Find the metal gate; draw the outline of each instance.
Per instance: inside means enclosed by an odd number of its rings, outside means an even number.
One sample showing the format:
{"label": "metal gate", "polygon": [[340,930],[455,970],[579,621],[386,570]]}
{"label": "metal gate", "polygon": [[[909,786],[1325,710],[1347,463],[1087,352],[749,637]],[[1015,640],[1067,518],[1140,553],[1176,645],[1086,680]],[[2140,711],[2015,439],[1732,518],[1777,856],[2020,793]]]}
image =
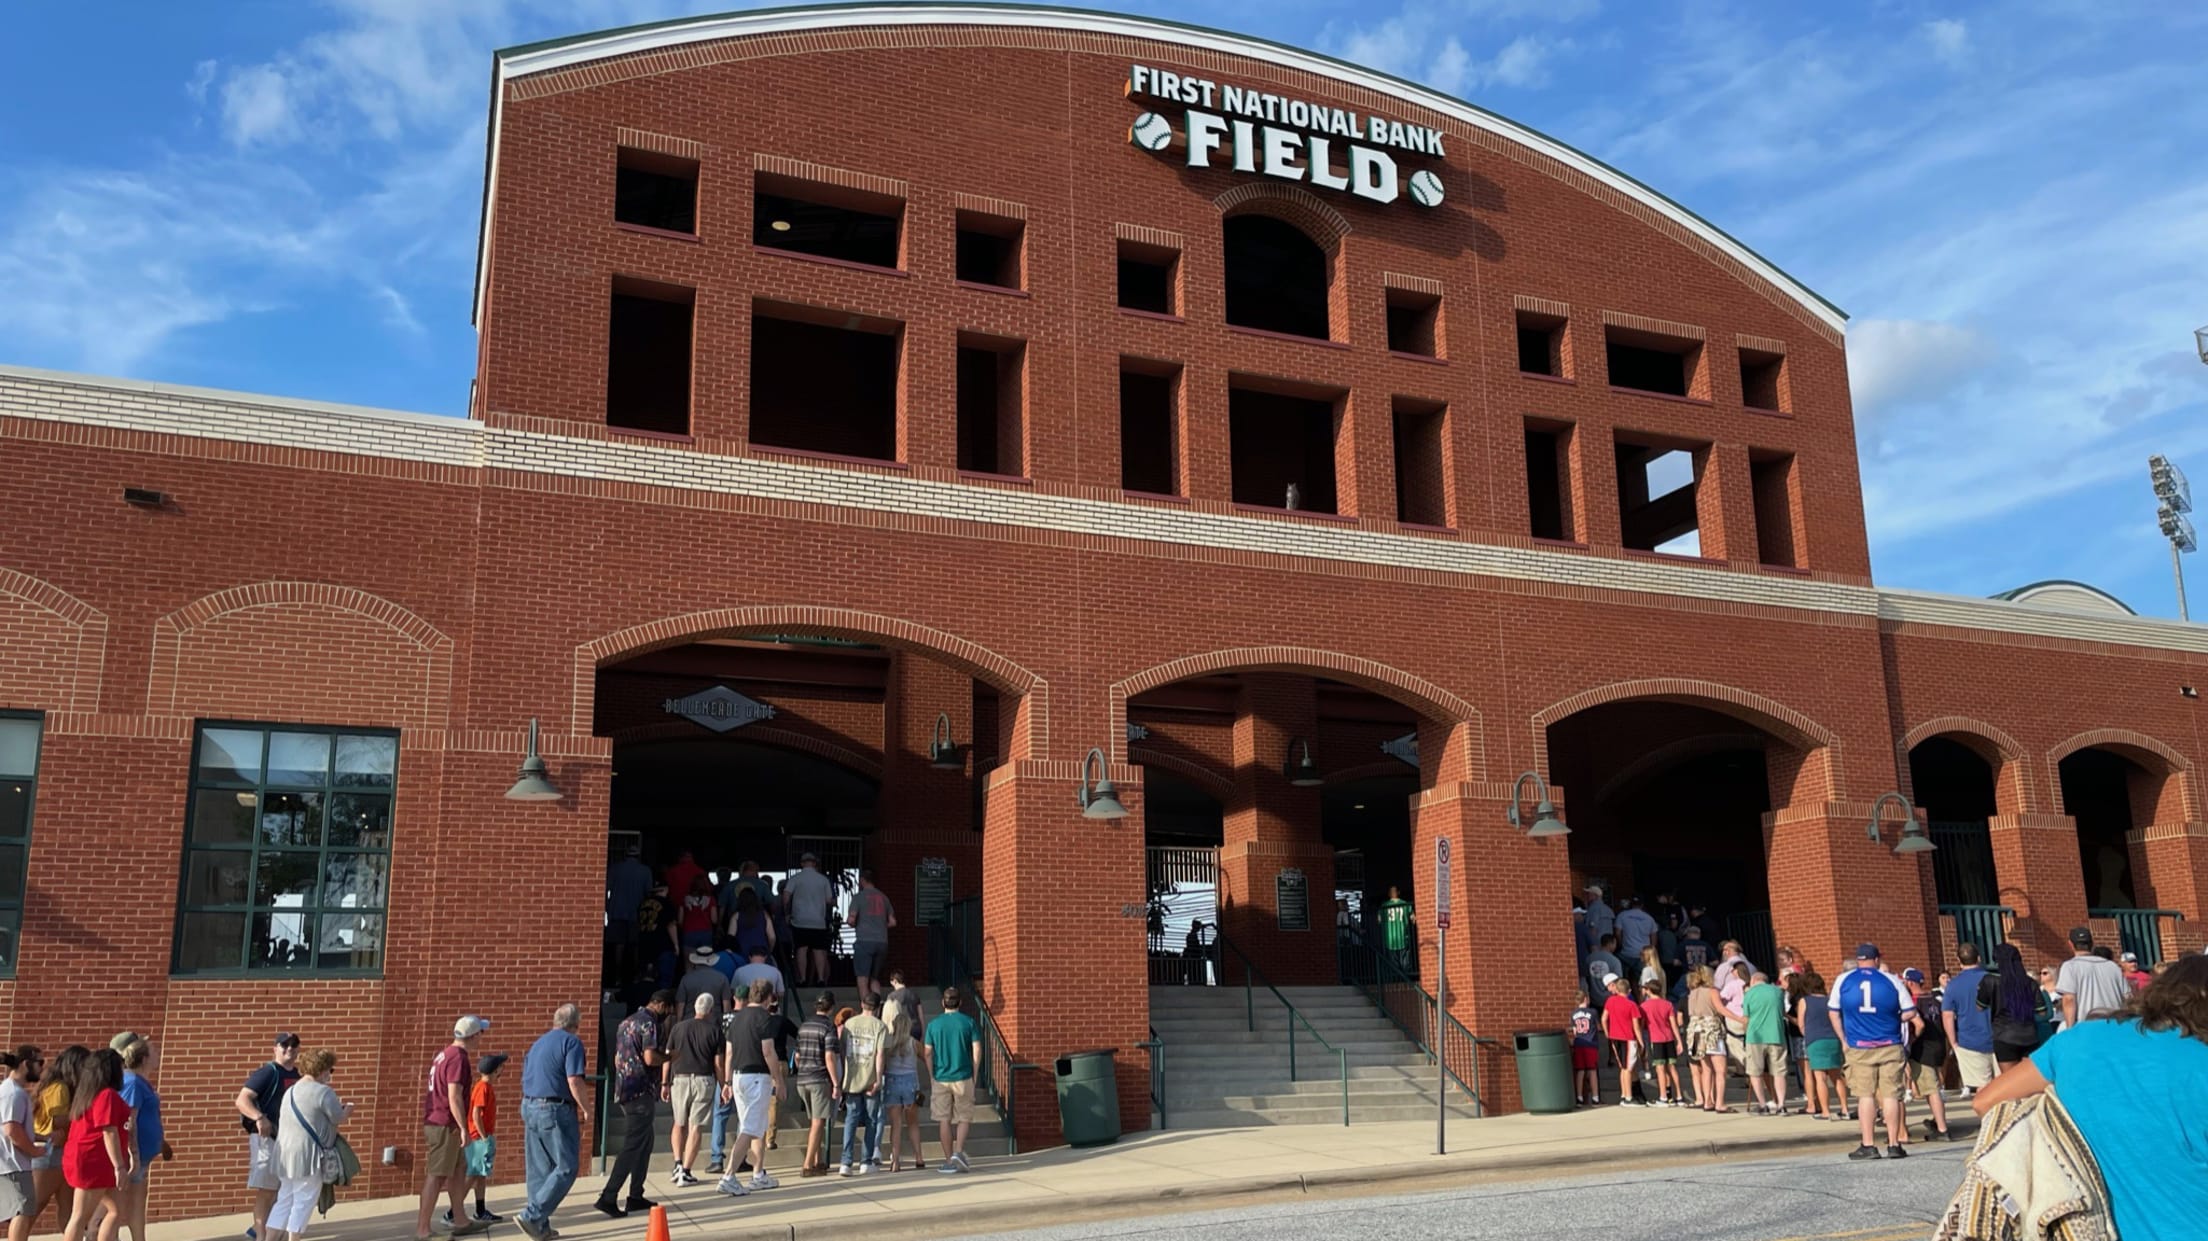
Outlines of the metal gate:
{"label": "metal gate", "polygon": [[2167,918],[2177,921],[2184,921],[2181,911],[2154,909],[2090,909],[2087,916],[2096,919],[2111,919],[2118,922],[2121,950],[2136,954],[2143,968],[2151,969],[2164,958],[2161,920]]}
{"label": "metal gate", "polygon": [[1776,946],[1770,910],[1738,912],[1729,916],[1726,923],[1728,937],[1740,943],[1743,952],[1751,963],[1766,971],[1776,971]]}
{"label": "metal gate", "polygon": [[1942,906],[1992,906],[1998,903],[1995,878],[1996,874],[1988,825],[1985,820],[1951,822],[1935,821],[1929,824],[1929,836],[1937,847],[1934,857],[1937,903]]}
{"label": "metal gate", "polygon": [[1204,847],[1152,846],[1147,849],[1147,938],[1150,982],[1154,985],[1210,985],[1214,980],[1207,949],[1215,936],[1218,911],[1219,849]]}

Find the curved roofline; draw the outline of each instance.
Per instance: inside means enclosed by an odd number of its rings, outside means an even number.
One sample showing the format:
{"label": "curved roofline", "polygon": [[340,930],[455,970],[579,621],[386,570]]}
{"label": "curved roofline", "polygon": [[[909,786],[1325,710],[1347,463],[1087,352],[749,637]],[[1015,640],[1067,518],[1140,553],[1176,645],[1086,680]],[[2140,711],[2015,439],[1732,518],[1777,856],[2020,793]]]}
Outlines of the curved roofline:
{"label": "curved roofline", "polygon": [[2020,597],[2041,589],[2051,587],[2066,587],[2075,588],[2104,599],[2122,609],[2125,613],[2136,616],[2137,612],[2121,599],[2102,589],[2074,579],[2046,579],[2028,583],[1992,596],[1993,599],[2012,602],[2018,601]]}
{"label": "curved roofline", "polygon": [[496,156],[504,81],[588,62],[707,40],[851,26],[972,25],[1042,27],[1161,40],[1274,63],[1394,96],[1538,151],[1646,205],[1689,230],[1793,298],[1816,319],[1840,333],[1848,317],[1838,307],[1702,216],[1621,170],[1541,132],[1470,103],[1400,77],[1284,43],[1188,23],[1062,6],[940,0],[874,0],[860,3],[811,5],[672,19],[514,46],[494,52],[483,209],[481,217],[473,319],[479,321],[485,289],[488,225],[495,188]]}

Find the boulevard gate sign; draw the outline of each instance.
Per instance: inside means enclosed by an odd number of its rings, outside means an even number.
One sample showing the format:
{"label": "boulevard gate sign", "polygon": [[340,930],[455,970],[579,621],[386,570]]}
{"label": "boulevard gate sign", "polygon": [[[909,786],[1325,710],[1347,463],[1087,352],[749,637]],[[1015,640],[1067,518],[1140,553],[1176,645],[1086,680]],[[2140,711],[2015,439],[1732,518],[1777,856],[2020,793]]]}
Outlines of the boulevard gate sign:
{"label": "boulevard gate sign", "polygon": [[[1380,203],[1392,203],[1402,195],[1402,182],[1395,159],[1385,147],[1432,157],[1445,157],[1441,131],[1430,128],[1135,64],[1130,69],[1126,92],[1129,97],[1186,105],[1182,132],[1188,168],[1210,168],[1215,157],[1228,156],[1234,169],[1346,192]],[[1164,113],[1145,111],[1130,126],[1130,141],[1141,149],[1159,153],[1174,144],[1173,123]],[[1410,199],[1422,207],[1437,207],[1446,196],[1438,174],[1422,168],[1408,177]],[[1343,164],[1337,171],[1333,140],[1343,139]]]}

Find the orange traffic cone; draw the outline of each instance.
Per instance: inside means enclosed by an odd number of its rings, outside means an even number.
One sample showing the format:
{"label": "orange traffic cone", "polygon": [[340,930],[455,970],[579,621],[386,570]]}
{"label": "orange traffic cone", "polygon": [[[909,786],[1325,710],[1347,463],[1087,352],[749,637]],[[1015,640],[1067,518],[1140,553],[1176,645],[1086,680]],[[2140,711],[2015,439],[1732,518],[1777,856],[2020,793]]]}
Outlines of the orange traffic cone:
{"label": "orange traffic cone", "polygon": [[655,1205],[651,1208],[650,1219],[646,1241],[670,1241],[670,1236],[666,1208],[662,1205]]}

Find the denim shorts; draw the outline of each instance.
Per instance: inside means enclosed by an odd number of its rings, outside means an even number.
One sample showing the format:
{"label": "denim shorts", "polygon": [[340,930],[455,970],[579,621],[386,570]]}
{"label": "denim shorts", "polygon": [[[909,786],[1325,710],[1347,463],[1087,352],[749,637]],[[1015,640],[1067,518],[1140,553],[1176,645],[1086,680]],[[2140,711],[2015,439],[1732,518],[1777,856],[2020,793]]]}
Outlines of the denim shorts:
{"label": "denim shorts", "polygon": [[882,1105],[887,1108],[910,1106],[919,1102],[917,1073],[891,1073],[885,1076],[882,1093]]}

